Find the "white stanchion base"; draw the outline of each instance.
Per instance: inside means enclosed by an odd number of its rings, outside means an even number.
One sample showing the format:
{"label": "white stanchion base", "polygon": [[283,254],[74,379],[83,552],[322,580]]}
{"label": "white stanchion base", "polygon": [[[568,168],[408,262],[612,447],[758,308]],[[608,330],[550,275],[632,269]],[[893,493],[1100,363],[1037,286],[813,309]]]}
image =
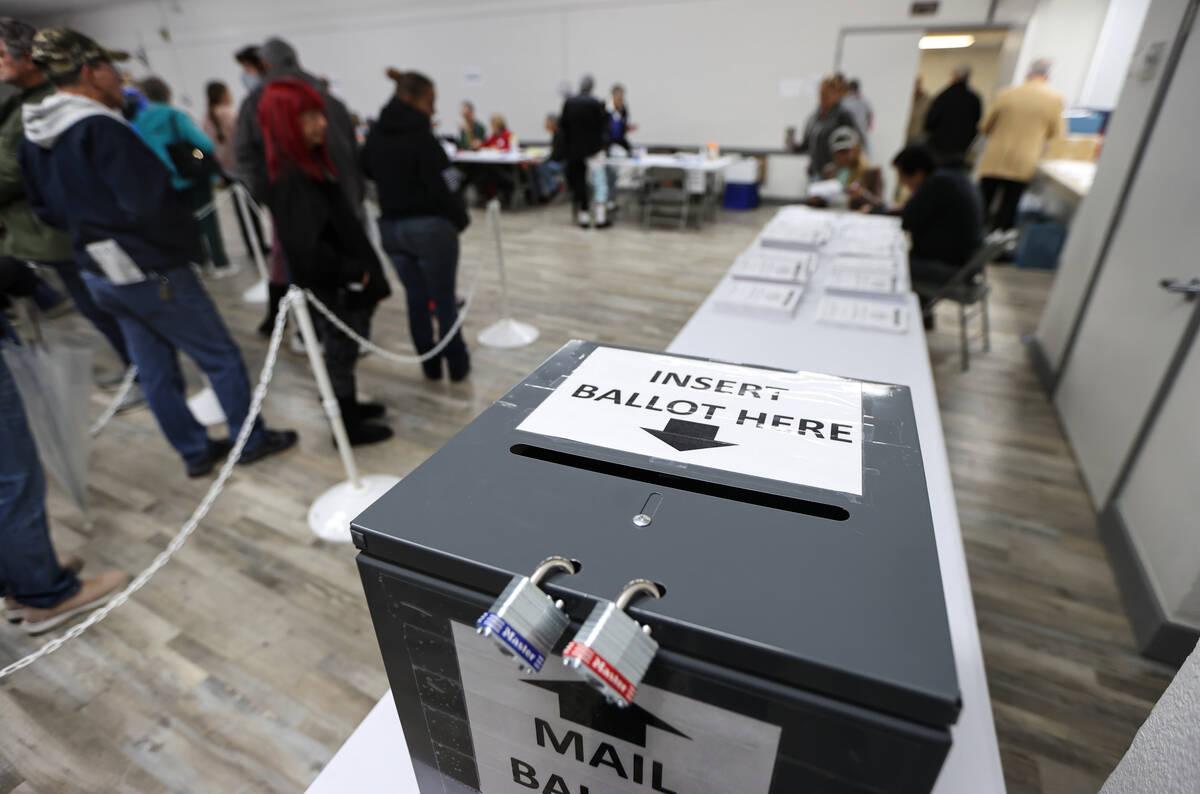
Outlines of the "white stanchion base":
{"label": "white stanchion base", "polygon": [[188,399],[187,404],[192,414],[201,425],[209,427],[226,423],[226,418],[214,392],[210,386],[206,385],[205,388]]}
{"label": "white stanchion base", "polygon": [[335,542],[350,542],[349,522],[401,480],[397,477],[388,475],[368,475],[360,477],[360,485],[357,489],[347,480],[326,491],[315,500],[308,511],[308,525],[322,539]]}
{"label": "white stanchion base", "polygon": [[252,286],[243,292],[242,297],[244,302],[255,304],[265,304],[268,300],[269,295],[267,281],[260,279]]}
{"label": "white stanchion base", "polygon": [[480,344],[488,347],[503,348],[514,348],[530,344],[538,338],[539,330],[534,326],[517,321],[511,318],[504,318],[482,330],[477,337]]}

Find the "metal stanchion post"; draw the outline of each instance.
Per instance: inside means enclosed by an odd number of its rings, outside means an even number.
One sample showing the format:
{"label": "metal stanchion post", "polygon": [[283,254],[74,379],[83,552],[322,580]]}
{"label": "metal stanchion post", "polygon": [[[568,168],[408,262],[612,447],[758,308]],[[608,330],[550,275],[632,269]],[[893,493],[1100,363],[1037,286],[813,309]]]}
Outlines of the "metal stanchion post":
{"label": "metal stanchion post", "polygon": [[251,253],[260,276],[260,280],[255,284],[243,292],[243,300],[249,303],[266,303],[269,298],[267,286],[269,279],[269,272],[266,266],[263,254],[263,242],[258,235],[258,227],[251,221],[250,208],[248,204],[246,190],[241,184],[234,182],[231,188],[231,194],[237,210],[251,240]]}
{"label": "metal stanchion post", "polygon": [[294,312],[325,411],[329,419],[335,442],[347,476],[347,481],[334,486],[316,498],[308,512],[308,524],[322,539],[349,542],[349,521],[400,481],[399,477],[387,475],[360,475],[351,447],[339,406],[323,360],[318,339],[303,291],[293,285],[290,290]]}
{"label": "metal stanchion post", "polygon": [[495,242],[501,293],[501,319],[481,331],[478,336],[478,340],[483,346],[502,348],[514,348],[529,344],[536,340],[539,334],[538,329],[532,325],[515,320],[510,316],[506,276],[499,220],[500,208],[499,201],[494,198],[487,204],[487,215],[492,228]]}

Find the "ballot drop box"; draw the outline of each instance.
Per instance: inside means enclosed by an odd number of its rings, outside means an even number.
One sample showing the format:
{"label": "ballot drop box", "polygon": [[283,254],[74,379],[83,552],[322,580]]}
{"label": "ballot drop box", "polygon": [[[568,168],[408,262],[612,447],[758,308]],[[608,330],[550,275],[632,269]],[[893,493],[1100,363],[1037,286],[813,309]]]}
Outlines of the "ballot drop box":
{"label": "ballot drop box", "polygon": [[948,750],[960,700],[917,430],[908,388],[802,372],[790,372],[572,341],[562,348],[351,523],[364,588],[420,790],[433,792],[739,794],[818,792],[925,792],[931,790]]}

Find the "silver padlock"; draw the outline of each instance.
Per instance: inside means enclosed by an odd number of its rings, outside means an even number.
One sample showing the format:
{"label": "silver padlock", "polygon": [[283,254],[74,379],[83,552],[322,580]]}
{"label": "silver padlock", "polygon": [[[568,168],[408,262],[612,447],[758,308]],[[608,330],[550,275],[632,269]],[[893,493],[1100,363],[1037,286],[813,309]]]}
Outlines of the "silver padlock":
{"label": "silver padlock", "polygon": [[649,580],[637,579],[628,583],[622,590],[615,602],[601,601],[596,604],[579,631],[563,651],[563,663],[577,673],[615,705],[624,707],[632,703],[638,686],[658,649],[658,643],[650,637],[650,627],[639,624],[624,611],[635,595],[643,593],[659,598],[664,594],[661,586]]}
{"label": "silver padlock", "polygon": [[537,586],[551,572],[559,570],[574,574],[580,570],[580,563],[563,557],[553,556],[543,561],[529,577],[515,576],[490,608],[476,620],[477,634],[492,638],[500,651],[515,660],[523,672],[540,672],[546,658],[569,625],[569,618],[562,608],[563,601],[554,601]]}

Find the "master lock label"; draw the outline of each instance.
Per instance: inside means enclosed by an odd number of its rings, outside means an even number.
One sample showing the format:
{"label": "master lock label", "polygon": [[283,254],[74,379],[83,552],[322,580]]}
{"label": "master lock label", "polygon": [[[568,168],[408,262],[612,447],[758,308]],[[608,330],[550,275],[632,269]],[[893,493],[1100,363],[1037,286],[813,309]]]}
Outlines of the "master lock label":
{"label": "master lock label", "polygon": [[541,675],[524,676],[508,665],[498,664],[494,648],[468,626],[452,624],[481,789],[484,794],[606,794],[610,792],[657,792],[661,794],[768,794],[781,734],[779,727],[644,684],[638,688],[636,702],[623,709],[609,704],[588,685],[562,668],[560,656],[550,656]]}

